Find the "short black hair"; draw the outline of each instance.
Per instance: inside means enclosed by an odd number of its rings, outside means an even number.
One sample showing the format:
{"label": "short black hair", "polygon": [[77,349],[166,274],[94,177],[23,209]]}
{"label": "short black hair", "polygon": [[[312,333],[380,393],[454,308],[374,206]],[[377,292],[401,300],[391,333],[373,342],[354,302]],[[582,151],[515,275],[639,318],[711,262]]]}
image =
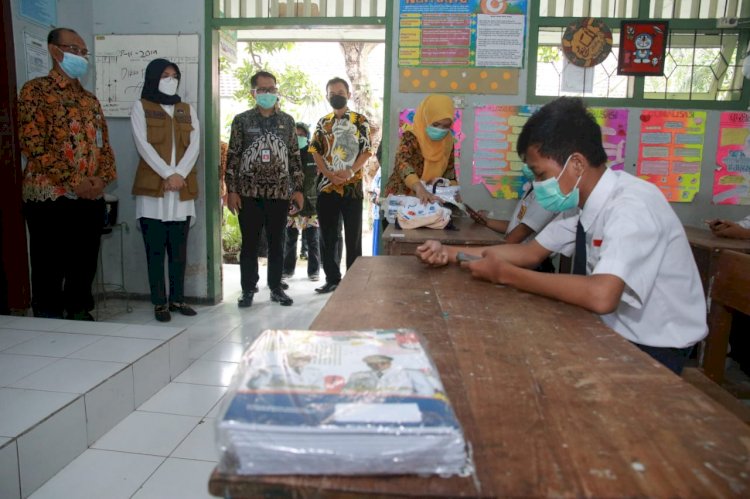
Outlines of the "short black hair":
{"label": "short black hair", "polygon": [[300,129],[304,131],[307,138],[309,139],[310,137],[310,133],[308,125],[303,122],[297,122],[295,125],[296,129]]}
{"label": "short black hair", "polygon": [[76,36],[80,36],[75,30],[68,28],[63,27],[59,27],[52,30],[48,33],[47,43],[55,45],[60,42],[60,35],[64,32],[69,32],[75,34]]}
{"label": "short black hair", "polygon": [[601,128],[587,109],[582,99],[573,97],[561,97],[545,105],[535,113],[529,119],[524,125],[517,142],[517,152],[523,159],[529,147],[537,145],[540,155],[555,160],[562,166],[570,155],[577,152],[583,155],[592,166],[600,166],[606,164],[608,158],[602,144]]}
{"label": "short black hair", "polygon": [[344,85],[348,93],[350,90],[348,82],[342,78],[338,77],[334,77],[327,82],[325,89],[328,91],[329,87],[335,84],[340,83]]}
{"label": "short black hair", "polygon": [[262,70],[257,72],[252,76],[250,81],[251,85],[251,88],[254,89],[257,87],[257,81],[259,77],[262,77],[269,78],[273,79],[275,85],[277,81],[275,77],[272,73],[265,71]]}

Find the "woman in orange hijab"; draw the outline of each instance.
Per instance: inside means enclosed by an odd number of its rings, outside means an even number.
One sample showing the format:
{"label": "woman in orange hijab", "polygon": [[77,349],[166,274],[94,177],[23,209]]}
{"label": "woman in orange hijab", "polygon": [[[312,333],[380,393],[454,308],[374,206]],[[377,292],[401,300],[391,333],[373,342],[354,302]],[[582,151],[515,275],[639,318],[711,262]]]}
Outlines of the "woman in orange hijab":
{"label": "woman in orange hijab", "polygon": [[446,178],[453,184],[457,184],[454,160],[454,140],[450,131],[453,121],[455,111],[452,99],[445,95],[434,94],[426,97],[415,110],[413,131],[404,131],[397,151],[393,168],[384,191],[385,196],[392,194],[417,196],[424,203],[438,200],[422,183],[430,184],[439,177]]}

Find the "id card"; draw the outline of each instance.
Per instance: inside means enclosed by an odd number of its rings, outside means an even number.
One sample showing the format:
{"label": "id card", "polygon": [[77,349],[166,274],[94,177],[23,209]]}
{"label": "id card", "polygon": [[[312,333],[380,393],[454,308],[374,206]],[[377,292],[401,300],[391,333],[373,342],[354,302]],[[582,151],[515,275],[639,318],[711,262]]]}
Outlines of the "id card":
{"label": "id card", "polygon": [[271,153],[270,149],[262,149],[261,152],[261,161],[264,163],[269,163],[271,160]]}
{"label": "id card", "polygon": [[98,127],[97,126],[96,132],[96,136],[95,141],[96,139],[96,145],[99,149],[103,147],[103,136],[102,129]]}

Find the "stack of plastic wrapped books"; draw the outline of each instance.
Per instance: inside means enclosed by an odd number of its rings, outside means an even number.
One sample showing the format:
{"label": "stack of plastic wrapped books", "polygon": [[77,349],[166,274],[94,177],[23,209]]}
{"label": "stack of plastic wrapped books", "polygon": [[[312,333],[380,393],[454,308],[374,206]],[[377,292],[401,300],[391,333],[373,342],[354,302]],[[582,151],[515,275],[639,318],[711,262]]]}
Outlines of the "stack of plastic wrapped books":
{"label": "stack of plastic wrapped books", "polygon": [[467,475],[472,471],[462,432],[434,366],[417,334],[412,329],[362,331],[313,331],[267,330],[246,350],[217,422],[217,439],[222,458],[219,468],[223,472],[248,475],[279,474],[413,474]]}

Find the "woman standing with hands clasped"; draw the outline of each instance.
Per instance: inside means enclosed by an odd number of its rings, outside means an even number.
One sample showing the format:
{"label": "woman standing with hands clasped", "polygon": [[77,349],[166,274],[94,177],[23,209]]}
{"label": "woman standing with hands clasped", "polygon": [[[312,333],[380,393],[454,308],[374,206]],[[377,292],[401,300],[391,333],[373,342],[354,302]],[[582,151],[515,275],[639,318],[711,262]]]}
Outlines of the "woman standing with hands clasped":
{"label": "woman standing with hands clasped", "polygon": [[457,184],[454,157],[454,139],[450,132],[455,112],[453,101],[449,96],[437,94],[427,96],[415,110],[413,131],[405,131],[401,137],[392,171],[384,190],[384,195],[408,195],[415,196],[425,203],[439,200],[422,183],[430,184],[439,177],[446,178],[453,185]]}
{"label": "woman standing with hands clasped", "polygon": [[[192,220],[195,216],[194,200],[199,192],[194,168],[199,152],[199,124],[195,110],[177,95],[181,74],[177,65],[165,59],[155,59],[146,67],[145,80],[140,101],[136,101],[131,112],[131,122],[135,144],[141,158],[137,169],[132,192],[136,197],[136,217],[139,221],[144,240],[147,258],[151,300],[155,307],[155,319],[163,323],[171,320],[171,311],[188,316],[196,315],[196,311],[184,303],[184,281],[188,232]],[[165,288],[165,251],[168,258],[169,294],[168,300]]]}

